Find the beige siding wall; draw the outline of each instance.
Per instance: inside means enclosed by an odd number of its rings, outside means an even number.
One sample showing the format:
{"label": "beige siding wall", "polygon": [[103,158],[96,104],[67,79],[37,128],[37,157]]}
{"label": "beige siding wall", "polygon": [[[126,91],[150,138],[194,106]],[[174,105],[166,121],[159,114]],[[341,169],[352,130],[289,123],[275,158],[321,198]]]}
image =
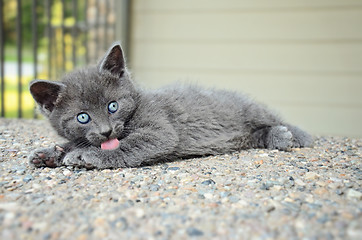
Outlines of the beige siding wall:
{"label": "beige siding wall", "polygon": [[136,80],[141,86],[155,88],[175,82],[195,83],[199,85],[245,92],[274,109],[287,120],[298,125],[314,134],[356,136],[362,136],[362,1],[318,0],[311,1],[269,0],[252,1],[234,0],[222,1],[216,0],[137,0],[132,2],[132,26],[130,60],[130,67]]}

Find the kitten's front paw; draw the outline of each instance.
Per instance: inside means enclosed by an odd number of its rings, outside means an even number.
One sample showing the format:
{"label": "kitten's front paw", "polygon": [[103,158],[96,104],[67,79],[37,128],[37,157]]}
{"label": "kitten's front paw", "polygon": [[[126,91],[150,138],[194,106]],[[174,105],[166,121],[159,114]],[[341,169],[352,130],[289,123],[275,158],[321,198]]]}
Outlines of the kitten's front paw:
{"label": "kitten's front paw", "polygon": [[293,146],[293,136],[291,132],[289,131],[287,127],[283,126],[276,126],[271,128],[268,134],[266,144],[267,148],[272,149],[277,149],[285,151],[289,151]]}
{"label": "kitten's front paw", "polygon": [[64,158],[64,164],[69,166],[84,167],[88,169],[92,169],[95,168],[94,164],[91,163],[95,161],[94,160],[90,158],[86,151],[88,150],[81,149],[77,149],[66,154],[66,155]]}
{"label": "kitten's front paw", "polygon": [[84,167],[88,169],[92,169],[97,168],[99,169],[108,168],[103,165],[105,165],[102,161],[103,157],[99,155],[99,153],[93,149],[77,149],[67,154],[64,159],[64,164],[66,165],[80,167]]}
{"label": "kitten's front paw", "polygon": [[35,167],[53,167],[51,168],[57,167],[62,165],[62,159],[65,153],[64,148],[63,148],[59,146],[53,146],[55,147],[48,148],[38,149],[32,152],[28,158],[29,160],[30,165],[34,166]]}
{"label": "kitten's front paw", "polygon": [[77,149],[66,154],[63,161],[64,165],[74,166],[79,167],[84,167],[88,169],[95,169],[93,168],[101,169],[114,168],[127,167],[123,161],[120,162],[121,156],[112,154],[108,152],[96,149],[86,148],[84,149]]}

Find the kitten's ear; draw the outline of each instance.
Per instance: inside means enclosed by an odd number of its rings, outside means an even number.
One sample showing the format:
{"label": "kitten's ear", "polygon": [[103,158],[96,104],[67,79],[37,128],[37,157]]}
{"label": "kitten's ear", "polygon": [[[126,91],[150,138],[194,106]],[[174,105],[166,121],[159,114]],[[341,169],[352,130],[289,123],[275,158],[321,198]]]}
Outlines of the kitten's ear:
{"label": "kitten's ear", "polygon": [[59,99],[61,92],[63,92],[64,91],[66,86],[64,84],[57,82],[48,81],[42,80],[35,80],[30,83],[30,91],[32,95],[35,100],[40,106],[42,111],[45,115],[49,115],[53,110],[58,99]]}
{"label": "kitten's ear", "polygon": [[102,60],[99,65],[99,70],[102,71],[108,71],[112,74],[118,77],[122,77],[124,73],[125,69],[125,61],[122,49],[120,45],[121,44],[115,44],[107,52]]}

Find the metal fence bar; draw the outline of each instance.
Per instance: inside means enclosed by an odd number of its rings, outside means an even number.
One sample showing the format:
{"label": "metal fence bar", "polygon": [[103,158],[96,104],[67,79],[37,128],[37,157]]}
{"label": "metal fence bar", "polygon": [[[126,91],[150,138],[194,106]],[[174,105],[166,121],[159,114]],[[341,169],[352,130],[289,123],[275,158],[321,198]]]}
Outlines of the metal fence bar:
{"label": "metal fence bar", "polygon": [[65,67],[66,61],[65,42],[65,29],[66,7],[65,0],[62,0],[62,21],[61,25],[62,39],[62,68],[63,72],[65,72],[66,66]]}
{"label": "metal fence bar", "polygon": [[21,0],[17,0],[17,15],[16,24],[17,44],[17,60],[18,66],[17,64],[18,76],[18,118],[22,118],[22,23],[22,9]]}
{"label": "metal fence bar", "polygon": [[33,52],[33,65],[34,79],[38,78],[37,77],[38,58],[38,50],[37,52],[38,46],[38,35],[37,14],[36,10],[37,6],[37,0],[33,0],[32,3],[32,34]]}
{"label": "metal fence bar", "polygon": [[95,50],[96,55],[95,53],[95,58],[98,58],[100,45],[99,42],[100,42],[99,39],[99,27],[100,23],[99,25],[100,16],[99,12],[100,7],[99,0],[97,0],[96,3],[97,8],[96,15],[95,31],[96,37],[95,35],[95,40],[96,48],[95,46],[96,52]]}
{"label": "metal fence bar", "polygon": [[85,54],[85,63],[88,64],[89,62],[89,54],[87,50],[88,48],[88,0],[85,0],[84,5],[84,11],[85,9],[84,16],[84,31],[86,32],[84,38],[84,45],[86,49]]}
{"label": "metal fence bar", "polygon": [[47,60],[48,64],[47,66],[48,68],[48,78],[51,79],[52,79],[52,62],[51,64],[52,58],[52,37],[51,18],[51,10],[52,0],[47,0],[45,8],[46,8],[47,22],[47,27],[48,45],[48,62]]}
{"label": "metal fence bar", "polygon": [[4,34],[4,30],[3,3],[4,5],[3,0],[0,0],[0,66],[1,90],[1,117],[4,117],[5,115],[5,98],[4,94],[5,92],[4,65],[4,49],[5,39]]}
{"label": "metal fence bar", "polygon": [[104,5],[104,18],[103,16],[104,22],[103,26],[104,30],[104,34],[103,38],[104,40],[104,44],[103,48],[104,50],[108,48],[108,35],[107,37],[108,33],[108,16],[109,2],[108,0],[105,0]]}
{"label": "metal fence bar", "polygon": [[77,63],[76,54],[76,43],[77,39],[78,21],[78,1],[74,0],[72,2],[72,13],[74,20],[74,24],[72,27],[72,57],[73,67],[76,67]]}
{"label": "metal fence bar", "polygon": [[[37,0],[33,0],[32,3],[32,32],[33,54],[33,63],[34,79],[37,79],[38,77],[38,28],[37,5]],[[32,117],[37,118],[37,113],[34,108],[33,115],[34,116]]]}

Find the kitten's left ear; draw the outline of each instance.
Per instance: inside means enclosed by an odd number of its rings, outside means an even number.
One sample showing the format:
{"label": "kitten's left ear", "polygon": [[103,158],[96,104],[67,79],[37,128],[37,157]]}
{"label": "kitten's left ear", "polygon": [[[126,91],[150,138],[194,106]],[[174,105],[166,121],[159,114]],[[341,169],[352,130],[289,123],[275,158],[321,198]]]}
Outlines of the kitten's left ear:
{"label": "kitten's left ear", "polygon": [[40,80],[35,80],[30,83],[30,91],[32,95],[35,100],[39,105],[41,107],[40,109],[45,116],[49,116],[54,109],[56,104],[60,97],[61,93],[65,90],[66,86],[63,83],[50,81]]}
{"label": "kitten's left ear", "polygon": [[115,44],[107,52],[102,60],[99,65],[99,71],[107,71],[114,75],[121,78],[125,71],[125,61],[122,49],[120,45],[121,44]]}

